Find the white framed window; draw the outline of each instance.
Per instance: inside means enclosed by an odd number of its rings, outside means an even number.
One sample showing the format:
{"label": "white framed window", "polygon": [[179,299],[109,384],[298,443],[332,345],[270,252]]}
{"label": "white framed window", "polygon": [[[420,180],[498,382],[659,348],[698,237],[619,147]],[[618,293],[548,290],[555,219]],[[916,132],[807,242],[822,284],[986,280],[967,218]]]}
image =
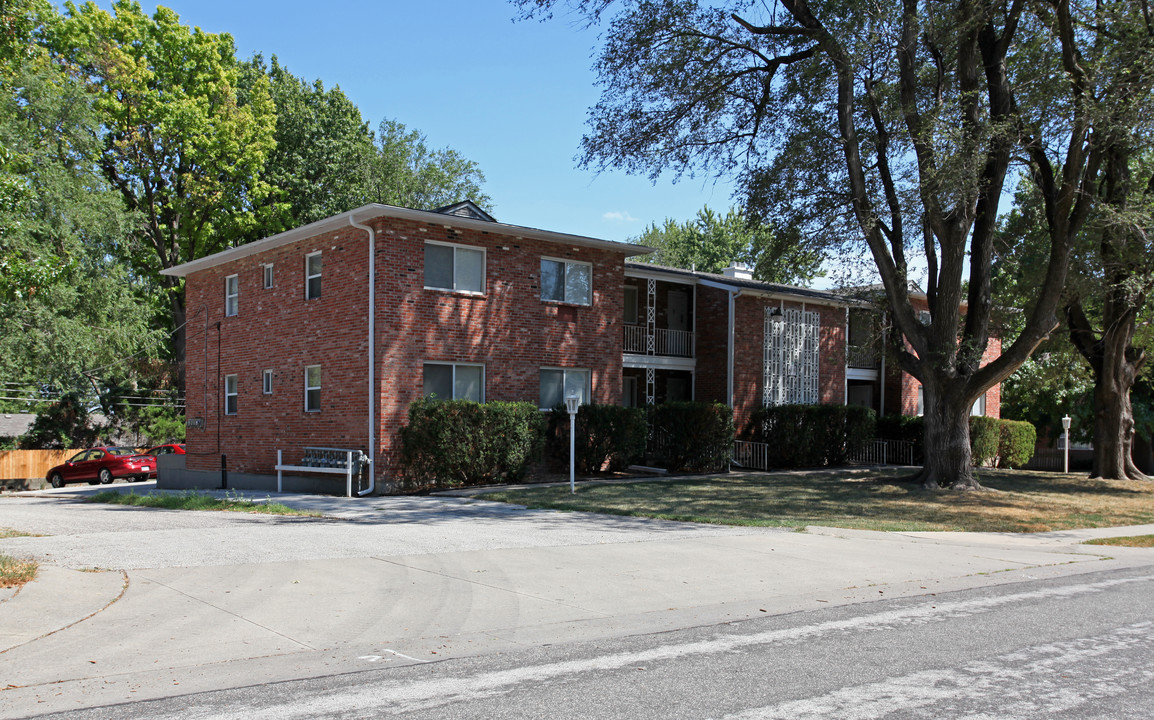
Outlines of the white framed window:
{"label": "white framed window", "polygon": [[918,416],[924,416],[925,409],[924,398],[924,391],[923,386],[918,387],[916,414]]}
{"label": "white framed window", "polygon": [[265,369],[262,374],[262,392],[267,395],[273,392],[273,369]]}
{"label": "white framed window", "polygon": [[483,294],[485,286],[485,274],[486,254],[484,248],[479,248],[427,241],[424,247],[424,288],[429,289],[446,290],[466,293]]}
{"label": "white framed window", "polygon": [[238,376],[234,374],[224,376],[224,413],[227,415],[236,415],[238,411]]}
{"label": "white framed window", "polygon": [[307,366],[304,373],[304,406],[305,412],[321,412],[321,365]]}
{"label": "white framed window", "polygon": [[322,256],[321,252],[315,252],[306,255],[306,264],[305,273],[306,277],[305,288],[305,296],[308,300],[320,298],[321,294]]}
{"label": "white framed window", "polygon": [[225,278],[225,316],[235,316],[238,314],[239,300],[239,284],[238,275],[233,274]]}
{"label": "white framed window", "polygon": [[542,258],[540,284],[542,300],[584,305],[590,305],[592,294],[592,263],[556,259]]}
{"label": "white framed window", "polygon": [[272,289],[274,286],[274,267],[272,263],[262,264],[263,288],[266,289]]}
{"label": "white framed window", "polygon": [[433,396],[437,399],[446,400],[470,400],[476,402],[484,402],[484,368],[483,364],[427,362],[423,367],[423,393],[425,397]]}
{"label": "white framed window", "polygon": [[638,287],[634,285],[626,285],[624,288],[624,322],[628,324],[638,324]]}
{"label": "white framed window", "polygon": [[978,397],[971,409],[971,416],[986,416],[986,395],[984,393]]}
{"label": "white framed window", "polygon": [[585,404],[589,402],[590,390],[590,371],[586,369],[558,368],[541,368],[540,373],[540,389],[539,408],[545,410],[551,409],[559,405],[564,406],[566,397],[575,394],[579,399],[579,404]]}

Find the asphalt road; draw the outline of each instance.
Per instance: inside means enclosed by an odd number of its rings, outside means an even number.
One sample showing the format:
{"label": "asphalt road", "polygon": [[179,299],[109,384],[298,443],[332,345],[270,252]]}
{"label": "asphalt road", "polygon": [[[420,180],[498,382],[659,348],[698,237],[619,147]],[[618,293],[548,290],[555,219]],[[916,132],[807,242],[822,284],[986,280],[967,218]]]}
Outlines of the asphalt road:
{"label": "asphalt road", "polygon": [[1133,569],[1095,573],[894,601],[883,601],[657,634],[439,662],[402,664],[405,658],[381,657],[365,671],[50,716],[64,718],[251,719],[407,717],[415,719],[538,718],[723,718],[735,719],[880,718],[1011,718],[1033,720],[1154,717],[1154,572]]}
{"label": "asphalt road", "polygon": [[37,535],[0,539],[0,552],[37,558],[42,576],[19,591],[0,591],[0,718],[351,718],[388,716],[452,718],[1142,718],[1154,717],[1154,551],[1079,544],[1090,536],[1154,533],[1154,526],[1019,535],[991,533],[883,533],[814,527],[802,533],[770,528],[733,528],[545,511],[459,498],[333,498],[282,495],[278,500],[324,512],[324,518],[281,518],[241,514],[179,512],[82,503],[83,490],[0,498],[0,525]]}

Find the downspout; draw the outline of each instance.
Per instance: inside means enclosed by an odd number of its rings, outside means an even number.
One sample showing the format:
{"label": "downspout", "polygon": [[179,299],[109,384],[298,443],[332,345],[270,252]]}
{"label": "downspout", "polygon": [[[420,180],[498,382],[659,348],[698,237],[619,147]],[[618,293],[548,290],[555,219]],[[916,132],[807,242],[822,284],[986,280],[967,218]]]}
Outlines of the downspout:
{"label": "downspout", "polygon": [[355,221],[354,216],[350,214],[349,219],[350,226],[367,232],[369,236],[369,250],[368,267],[369,271],[368,308],[368,437],[369,463],[369,487],[362,491],[358,491],[358,496],[365,496],[375,492],[376,452],[376,418],[375,414],[376,404],[375,359],[375,318],[376,314],[375,299],[376,274],[375,269],[375,232],[371,227],[359,224]]}
{"label": "downspout", "polygon": [[735,350],[735,300],[743,291],[739,289],[735,290],[729,289],[728,294],[728,311],[727,390],[728,403],[731,409],[735,409],[734,394]]}

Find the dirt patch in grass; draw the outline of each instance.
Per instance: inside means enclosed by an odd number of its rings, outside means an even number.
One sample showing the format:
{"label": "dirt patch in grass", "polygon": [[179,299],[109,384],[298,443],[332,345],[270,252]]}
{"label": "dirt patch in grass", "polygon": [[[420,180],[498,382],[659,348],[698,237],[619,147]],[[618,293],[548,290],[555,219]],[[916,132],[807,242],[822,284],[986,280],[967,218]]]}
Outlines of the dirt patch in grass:
{"label": "dirt patch in grass", "polygon": [[42,537],[38,535],[0,526],[0,539],[4,539],[18,537]]}
{"label": "dirt patch in grass", "polygon": [[38,564],[30,560],[24,560],[0,554],[0,588],[9,588],[21,586],[35,579],[38,572]]}
{"label": "dirt patch in grass", "polygon": [[151,493],[140,495],[133,492],[104,491],[91,496],[86,501],[91,502],[166,509],[187,510],[243,512],[261,514],[321,517],[320,513],[293,508],[278,502],[256,502],[248,498],[236,497],[217,498],[209,494],[194,492],[170,493]]}
{"label": "dirt patch in grass", "polygon": [[1024,471],[979,470],[980,480],[988,492],[928,491],[909,481],[913,470],[848,470],[706,476],[624,484],[579,486],[575,497],[564,487],[486,493],[483,498],[543,508],[604,513],[721,524],[799,527],[814,525],[893,531],[958,531],[1027,532],[1154,523],[1154,482],[1091,480],[1083,476]]}
{"label": "dirt patch in grass", "polygon": [[1149,548],[1154,548],[1154,535],[1142,535],[1138,536],[1132,536],[1105,538],[1101,538],[1085,541],[1085,544],[1115,546]]}

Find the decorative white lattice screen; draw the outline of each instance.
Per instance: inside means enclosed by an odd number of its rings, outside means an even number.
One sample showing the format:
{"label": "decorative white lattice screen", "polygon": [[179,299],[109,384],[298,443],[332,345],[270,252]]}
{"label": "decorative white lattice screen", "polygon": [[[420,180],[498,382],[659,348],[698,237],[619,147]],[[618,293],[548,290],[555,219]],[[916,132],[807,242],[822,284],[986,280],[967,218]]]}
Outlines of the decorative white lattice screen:
{"label": "decorative white lattice screen", "polygon": [[819,313],[787,308],[782,315],[772,314],[776,308],[765,308],[765,319],[763,381],[763,405],[795,404],[815,404],[819,402],[818,381],[818,345],[820,321]]}

